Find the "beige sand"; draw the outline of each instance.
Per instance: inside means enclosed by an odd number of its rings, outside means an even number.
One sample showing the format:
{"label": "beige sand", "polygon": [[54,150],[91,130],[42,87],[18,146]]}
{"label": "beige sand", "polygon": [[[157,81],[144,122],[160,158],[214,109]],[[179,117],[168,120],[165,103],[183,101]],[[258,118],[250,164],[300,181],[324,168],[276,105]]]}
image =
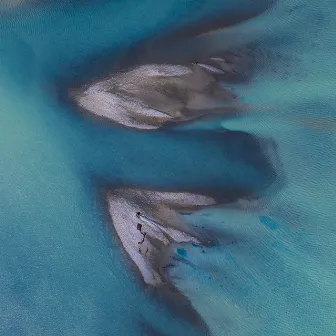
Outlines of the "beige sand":
{"label": "beige sand", "polygon": [[[127,253],[139,269],[142,276],[145,282],[150,285],[157,286],[166,282],[164,277],[160,268],[164,266],[161,262],[164,258],[165,254],[169,249],[171,243],[193,242],[199,244],[203,243],[196,233],[186,226],[182,216],[176,211],[192,207],[214,205],[216,201],[209,197],[195,194],[178,192],[162,192],[146,190],[132,189],[119,189],[108,192],[107,197],[109,210],[112,220],[113,225]],[[136,216],[136,212],[140,212],[154,220],[156,224],[146,224],[142,222]],[[137,228],[138,223],[142,223],[142,234]]]}

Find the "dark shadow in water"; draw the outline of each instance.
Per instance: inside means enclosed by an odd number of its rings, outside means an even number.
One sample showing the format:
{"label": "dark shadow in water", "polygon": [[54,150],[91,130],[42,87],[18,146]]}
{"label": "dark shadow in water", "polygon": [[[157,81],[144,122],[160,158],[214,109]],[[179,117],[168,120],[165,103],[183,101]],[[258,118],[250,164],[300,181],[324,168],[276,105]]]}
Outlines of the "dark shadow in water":
{"label": "dark shadow in water", "polygon": [[197,311],[191,304],[188,298],[181,293],[174,287],[167,284],[167,285],[157,288],[151,288],[149,291],[155,298],[174,311],[174,315],[178,316],[190,323],[195,331],[195,335],[199,334],[204,336],[211,335],[210,331],[208,327],[202,318]]}
{"label": "dark shadow in water", "polygon": [[147,336],[169,336],[165,333],[164,333],[160,330],[154,326],[149,322],[145,322],[141,321],[140,324],[140,328],[142,332],[142,335]]}
{"label": "dark shadow in water", "polygon": [[[65,99],[68,93],[63,90],[80,86],[103,78],[117,71],[123,70],[137,65],[151,62],[156,63],[169,62],[182,64],[190,60],[194,60],[197,55],[192,54],[189,48],[182,48],[191,38],[199,34],[226,27],[232,26],[250,19],[259,15],[271,8],[276,0],[257,0],[252,4],[247,2],[242,8],[238,8],[227,6],[227,11],[221,10],[216,14],[213,14],[195,21],[191,21],[187,25],[176,23],[176,26],[165,28],[144,39],[137,42],[130,47],[117,46],[112,49],[108,48],[97,53],[76,61],[76,63],[68,65],[65,71],[56,78],[56,88]],[[196,49],[203,57],[206,52],[201,45]]]}
{"label": "dark shadow in water", "polygon": [[264,153],[273,152],[276,158],[276,148],[271,140],[259,139],[249,133],[226,131],[221,132],[211,131],[186,131],[182,132],[172,131],[137,132],[126,130],[116,130],[112,132],[108,128],[105,133],[102,129],[90,138],[91,143],[86,153],[87,166],[94,178],[114,187],[133,187],[165,191],[187,191],[204,194],[214,197],[221,203],[232,202],[243,197],[260,197],[266,189],[278,179],[276,162]]}

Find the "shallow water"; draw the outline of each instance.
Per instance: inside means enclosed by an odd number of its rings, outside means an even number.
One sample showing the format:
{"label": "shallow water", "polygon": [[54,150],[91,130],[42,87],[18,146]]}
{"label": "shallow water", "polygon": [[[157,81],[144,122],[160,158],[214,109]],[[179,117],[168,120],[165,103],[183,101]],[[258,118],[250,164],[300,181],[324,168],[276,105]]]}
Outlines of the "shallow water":
{"label": "shallow water", "polygon": [[[91,4],[80,1],[27,2],[21,6],[2,9],[0,44],[0,148],[1,154],[0,177],[1,190],[0,207],[1,238],[0,329],[3,335],[150,335],[150,330],[169,335],[203,334],[145,287],[121,249],[120,243],[108,227],[99,187],[103,185],[132,186],[168,189],[209,190],[214,193],[246,189],[264,197],[253,207],[232,205],[204,211],[191,216],[190,222],[216,230],[221,244],[201,251],[196,246],[186,246],[187,256],[196,266],[179,265],[172,271],[177,286],[190,300],[214,335],[311,335],[335,333],[335,254],[334,250],[335,178],[335,103],[333,95],[335,72],[335,3],[325,0],[317,4],[300,1],[279,1],[269,11],[237,28],[240,43],[255,59],[253,75],[248,83],[231,85],[243,101],[263,108],[242,118],[220,120],[206,126],[201,122],[186,129],[143,133],[122,129],[95,121],[79,113],[58,96],[60,85],[102,73],[102,66],[93,64],[94,60],[112,68],[118,56],[140,41],[222,12],[224,16],[257,10],[242,0],[233,4],[229,1],[169,1],[158,4],[153,1],[102,1]],[[283,175],[279,186],[265,193],[264,187],[274,180],[274,174],[264,161],[255,156],[252,135],[272,138],[276,144]],[[225,34],[211,39],[212,44],[226,44]],[[248,133],[231,133],[226,130],[244,131]],[[327,127],[318,127],[327,118]]]}

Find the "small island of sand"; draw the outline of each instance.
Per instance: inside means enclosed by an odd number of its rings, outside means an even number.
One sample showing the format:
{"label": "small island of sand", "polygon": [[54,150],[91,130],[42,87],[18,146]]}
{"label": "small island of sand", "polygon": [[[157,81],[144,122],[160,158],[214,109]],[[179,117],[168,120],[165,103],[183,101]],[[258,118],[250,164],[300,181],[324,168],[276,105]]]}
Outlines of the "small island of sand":
{"label": "small island of sand", "polygon": [[174,243],[184,243],[188,242],[200,245],[207,245],[212,243],[211,239],[205,233],[203,235],[187,226],[184,219],[186,217],[180,212],[191,211],[201,207],[217,204],[214,198],[206,196],[184,192],[164,192],[136,189],[118,189],[107,192],[107,196],[108,206],[113,225],[124,248],[139,270],[146,284],[157,286],[167,283],[168,275],[164,269],[169,262],[170,254],[170,245]]}
{"label": "small island of sand", "polygon": [[243,104],[239,104],[234,94],[228,89],[223,87],[221,80],[228,76],[235,75],[239,57],[229,54],[225,56],[216,56],[208,58],[205,63],[196,62],[183,65],[161,64],[148,64],[139,66],[126,71],[113,74],[109,78],[81,88],[76,90],[71,90],[71,96],[79,107],[93,116],[106,119],[125,127],[141,129],[156,129],[169,124],[193,119],[206,115],[221,114],[241,109]]}

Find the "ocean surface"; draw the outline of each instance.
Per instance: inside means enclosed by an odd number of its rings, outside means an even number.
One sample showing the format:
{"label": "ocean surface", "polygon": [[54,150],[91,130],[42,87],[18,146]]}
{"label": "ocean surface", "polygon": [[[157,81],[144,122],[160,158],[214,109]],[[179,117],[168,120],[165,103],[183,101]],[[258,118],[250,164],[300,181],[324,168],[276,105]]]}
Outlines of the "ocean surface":
{"label": "ocean surface", "polygon": [[[174,0],[159,1],[99,0],[3,1],[0,6],[0,240],[0,334],[8,336],[27,335],[103,336],[108,335],[204,335],[183,313],[183,309],[146,287],[127,257],[109,224],[101,190],[107,186],[126,186],[177,190],[222,192],[229,198],[233,190],[248,190],[259,196],[256,201],[231,203],[194,213],[188,220],[217,232],[219,243],[203,251],[192,245],[184,246],[183,254],[191,264],[180,264],[171,271],[174,284],[189,300],[213,335],[275,335],[336,335],[336,232],[335,228],[336,202],[336,134],[335,94],[336,78],[336,2],[329,0],[316,2],[299,0],[257,1],[210,0],[206,1]],[[253,57],[253,68],[249,80],[243,83],[232,83],[230,87],[243,102],[256,108],[244,116],[211,121],[199,121],[170,130],[150,132],[138,132],[95,120],[83,114],[63,97],[72,84],[95,78],[116,68],[117,61],[140,43],[185,27],[200,28],[210,20],[235,23],[222,33],[212,34],[209,47],[218,44],[242,48]],[[272,162],[276,162],[277,176],[259,159],[253,135],[272,142]]]}

